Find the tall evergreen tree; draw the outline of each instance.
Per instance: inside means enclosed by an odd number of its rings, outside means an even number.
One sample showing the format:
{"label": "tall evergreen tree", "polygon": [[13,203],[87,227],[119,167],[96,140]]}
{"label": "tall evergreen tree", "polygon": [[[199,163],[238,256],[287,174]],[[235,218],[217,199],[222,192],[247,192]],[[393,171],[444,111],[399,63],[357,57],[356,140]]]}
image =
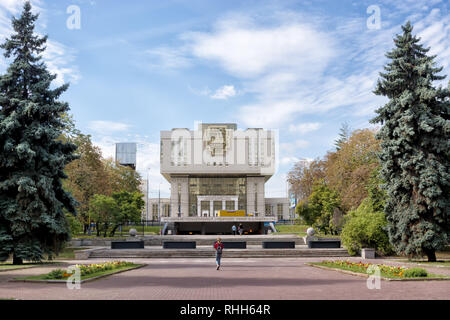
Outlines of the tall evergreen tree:
{"label": "tall evergreen tree", "polygon": [[450,235],[450,104],[450,88],[435,87],[432,82],[446,77],[438,75],[443,69],[436,67],[434,60],[436,56],[427,56],[428,49],[419,44],[420,39],[412,34],[413,27],[409,22],[402,27],[403,33],[396,36],[394,49],[385,55],[390,60],[384,68],[386,72],[382,73],[374,93],[389,98],[388,103],[376,111],[377,115],[371,123],[381,123],[382,127],[376,138],[382,139],[380,157],[382,164],[381,175],[386,184],[387,197],[385,212],[389,224],[388,231],[391,242],[397,252],[408,256],[426,255],[429,261],[436,261],[435,252],[449,243]]}
{"label": "tall evergreen tree", "polygon": [[6,73],[0,77],[0,261],[4,261],[12,254],[14,264],[21,264],[24,260],[39,261],[46,255],[54,255],[61,249],[62,245],[70,237],[69,228],[63,210],[64,208],[73,213],[75,203],[71,195],[63,190],[61,180],[66,177],[63,171],[66,164],[77,157],[73,154],[77,146],[58,139],[65,128],[61,117],[69,108],[68,104],[58,100],[61,94],[68,89],[68,84],[52,89],[51,84],[56,76],[48,72],[46,66],[41,60],[40,54],[45,50],[46,36],[40,37],[34,33],[34,25],[39,15],[32,15],[30,2],[25,2],[20,19],[12,18],[13,33],[0,47],[5,50],[4,56],[11,61]]}
{"label": "tall evergreen tree", "polygon": [[340,150],[342,145],[349,140],[350,137],[352,132],[348,123],[344,122],[341,126],[340,130],[339,137],[335,142],[336,150]]}

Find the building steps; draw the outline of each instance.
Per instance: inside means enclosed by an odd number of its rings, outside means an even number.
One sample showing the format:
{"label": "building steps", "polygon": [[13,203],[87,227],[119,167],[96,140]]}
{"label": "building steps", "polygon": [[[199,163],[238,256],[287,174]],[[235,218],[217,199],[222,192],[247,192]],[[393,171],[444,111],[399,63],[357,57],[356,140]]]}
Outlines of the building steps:
{"label": "building steps", "polygon": [[[198,258],[209,257],[213,258],[216,252],[211,248],[183,249],[166,249],[156,248],[134,249],[119,249],[100,248],[90,251],[87,258]],[[305,246],[305,248],[285,249],[264,249],[260,248],[238,249],[226,249],[223,254],[223,258],[241,258],[294,257],[345,257],[350,256],[345,248],[327,249],[309,249]]]}
{"label": "building steps", "polygon": [[[237,235],[236,236],[230,235],[166,235],[162,236],[154,235],[147,236],[125,237],[121,241],[130,240],[137,241],[144,240],[145,246],[162,246],[163,241],[196,241],[197,246],[213,245],[213,244],[219,236],[224,241],[246,241],[248,245],[261,245],[263,241],[294,241],[296,245],[305,245],[303,238],[295,235],[245,235],[241,236]],[[97,238],[95,239],[74,239],[70,242],[70,246],[76,247],[83,246],[100,246],[102,247],[111,245],[111,241],[119,241],[120,239]]]}

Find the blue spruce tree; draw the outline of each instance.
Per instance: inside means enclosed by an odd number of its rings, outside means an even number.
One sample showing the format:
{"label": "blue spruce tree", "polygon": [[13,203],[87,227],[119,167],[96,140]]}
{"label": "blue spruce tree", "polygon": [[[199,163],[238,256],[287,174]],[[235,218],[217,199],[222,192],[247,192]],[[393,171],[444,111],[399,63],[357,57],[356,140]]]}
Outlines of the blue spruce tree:
{"label": "blue spruce tree", "polygon": [[66,164],[75,159],[75,145],[62,142],[59,138],[64,127],[61,117],[63,113],[69,110],[68,104],[58,101],[59,97],[68,88],[68,84],[52,89],[51,84],[56,77],[48,72],[46,66],[41,60],[40,54],[45,50],[47,36],[41,37],[34,34],[34,25],[39,15],[32,15],[30,2],[25,2],[20,19],[12,18],[13,34],[0,47],[5,50],[4,56],[11,61],[6,73],[0,77],[0,261],[4,261],[13,254],[13,264],[21,264],[24,260],[39,261],[46,255],[53,256],[62,248],[63,243],[69,239],[69,229],[63,210],[75,213],[74,201],[70,194],[63,190],[61,179],[67,178],[63,171]]}
{"label": "blue spruce tree", "polygon": [[450,88],[434,87],[432,81],[441,80],[446,76],[440,76],[441,68],[436,67],[434,60],[437,56],[427,56],[428,49],[419,44],[420,39],[412,34],[412,27],[409,22],[402,27],[403,33],[396,36],[394,49],[385,55],[390,60],[384,68],[385,72],[381,74],[374,94],[386,96],[390,101],[376,111],[377,116],[371,121],[382,125],[377,138],[382,140],[380,158],[382,166],[381,175],[386,184],[387,199],[385,207],[385,212],[388,222],[388,231],[391,243],[399,254],[410,256],[426,255],[429,261],[436,261],[436,251],[441,249],[449,242],[450,236],[450,105]]}

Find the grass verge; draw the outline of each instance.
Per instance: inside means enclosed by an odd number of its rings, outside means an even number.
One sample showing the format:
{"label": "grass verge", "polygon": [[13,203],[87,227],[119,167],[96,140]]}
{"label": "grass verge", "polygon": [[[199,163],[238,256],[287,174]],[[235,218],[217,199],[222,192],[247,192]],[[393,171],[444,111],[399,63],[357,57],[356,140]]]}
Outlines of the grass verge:
{"label": "grass verge", "polygon": [[[380,271],[380,275],[381,279],[388,280],[410,281],[431,280],[450,280],[450,276],[438,274],[427,273],[427,275],[422,277],[406,277],[402,275],[408,269],[403,267],[398,267],[383,265],[372,265],[378,267]],[[306,265],[326,269],[344,272],[344,273],[367,277],[374,274],[373,272],[369,273],[368,274],[369,266],[373,264],[353,263],[348,264],[342,263],[342,259],[337,261],[324,261],[320,262],[306,263]]]}
{"label": "grass verge", "polygon": [[0,272],[5,271],[17,270],[30,268],[35,267],[44,266],[50,264],[54,264],[58,262],[48,261],[44,261],[46,262],[27,263],[25,263],[21,265],[14,265],[10,262],[2,263],[0,263]]}
{"label": "grass verge", "polygon": [[[279,231],[275,234],[294,234],[300,237],[303,237],[307,235],[306,230],[311,226],[305,225],[275,225],[276,230]],[[313,236],[320,237],[340,237],[336,235],[326,235],[321,233],[317,233]]]}
{"label": "grass verge", "polygon": [[[89,281],[105,277],[114,274],[132,270],[145,266],[145,264],[132,264],[120,267],[110,270],[106,270],[92,273],[84,275],[82,275],[80,279],[82,283],[86,281]],[[38,282],[59,283],[57,282],[65,283],[69,277],[65,277],[58,279],[54,279],[48,278],[48,273],[42,274],[33,276],[21,277],[14,278],[13,281],[28,282]]]}

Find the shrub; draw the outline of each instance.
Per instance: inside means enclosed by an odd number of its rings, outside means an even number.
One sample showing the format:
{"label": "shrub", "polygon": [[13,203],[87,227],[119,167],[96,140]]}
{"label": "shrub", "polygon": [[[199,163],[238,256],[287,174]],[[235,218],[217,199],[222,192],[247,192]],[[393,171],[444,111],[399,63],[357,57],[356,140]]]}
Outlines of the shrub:
{"label": "shrub", "polygon": [[48,279],[62,279],[64,277],[65,271],[61,269],[55,269],[48,273],[46,277]]}
{"label": "shrub", "polygon": [[408,278],[423,277],[427,277],[428,274],[426,270],[422,268],[409,268],[411,269],[406,269],[403,274],[403,276]]}
{"label": "shrub", "polygon": [[385,229],[387,222],[384,213],[379,211],[374,211],[369,198],[366,198],[356,210],[349,213],[347,217],[342,231],[341,238],[343,244],[347,249],[350,254],[355,255],[363,248],[373,248],[383,254],[388,254],[392,252],[392,248],[389,242],[389,238],[386,230]]}
{"label": "shrub", "polygon": [[66,214],[66,219],[69,225],[71,234],[72,236],[73,237],[79,234],[83,231],[83,226],[79,220],[78,219],[78,218],[71,214],[67,213]]}

